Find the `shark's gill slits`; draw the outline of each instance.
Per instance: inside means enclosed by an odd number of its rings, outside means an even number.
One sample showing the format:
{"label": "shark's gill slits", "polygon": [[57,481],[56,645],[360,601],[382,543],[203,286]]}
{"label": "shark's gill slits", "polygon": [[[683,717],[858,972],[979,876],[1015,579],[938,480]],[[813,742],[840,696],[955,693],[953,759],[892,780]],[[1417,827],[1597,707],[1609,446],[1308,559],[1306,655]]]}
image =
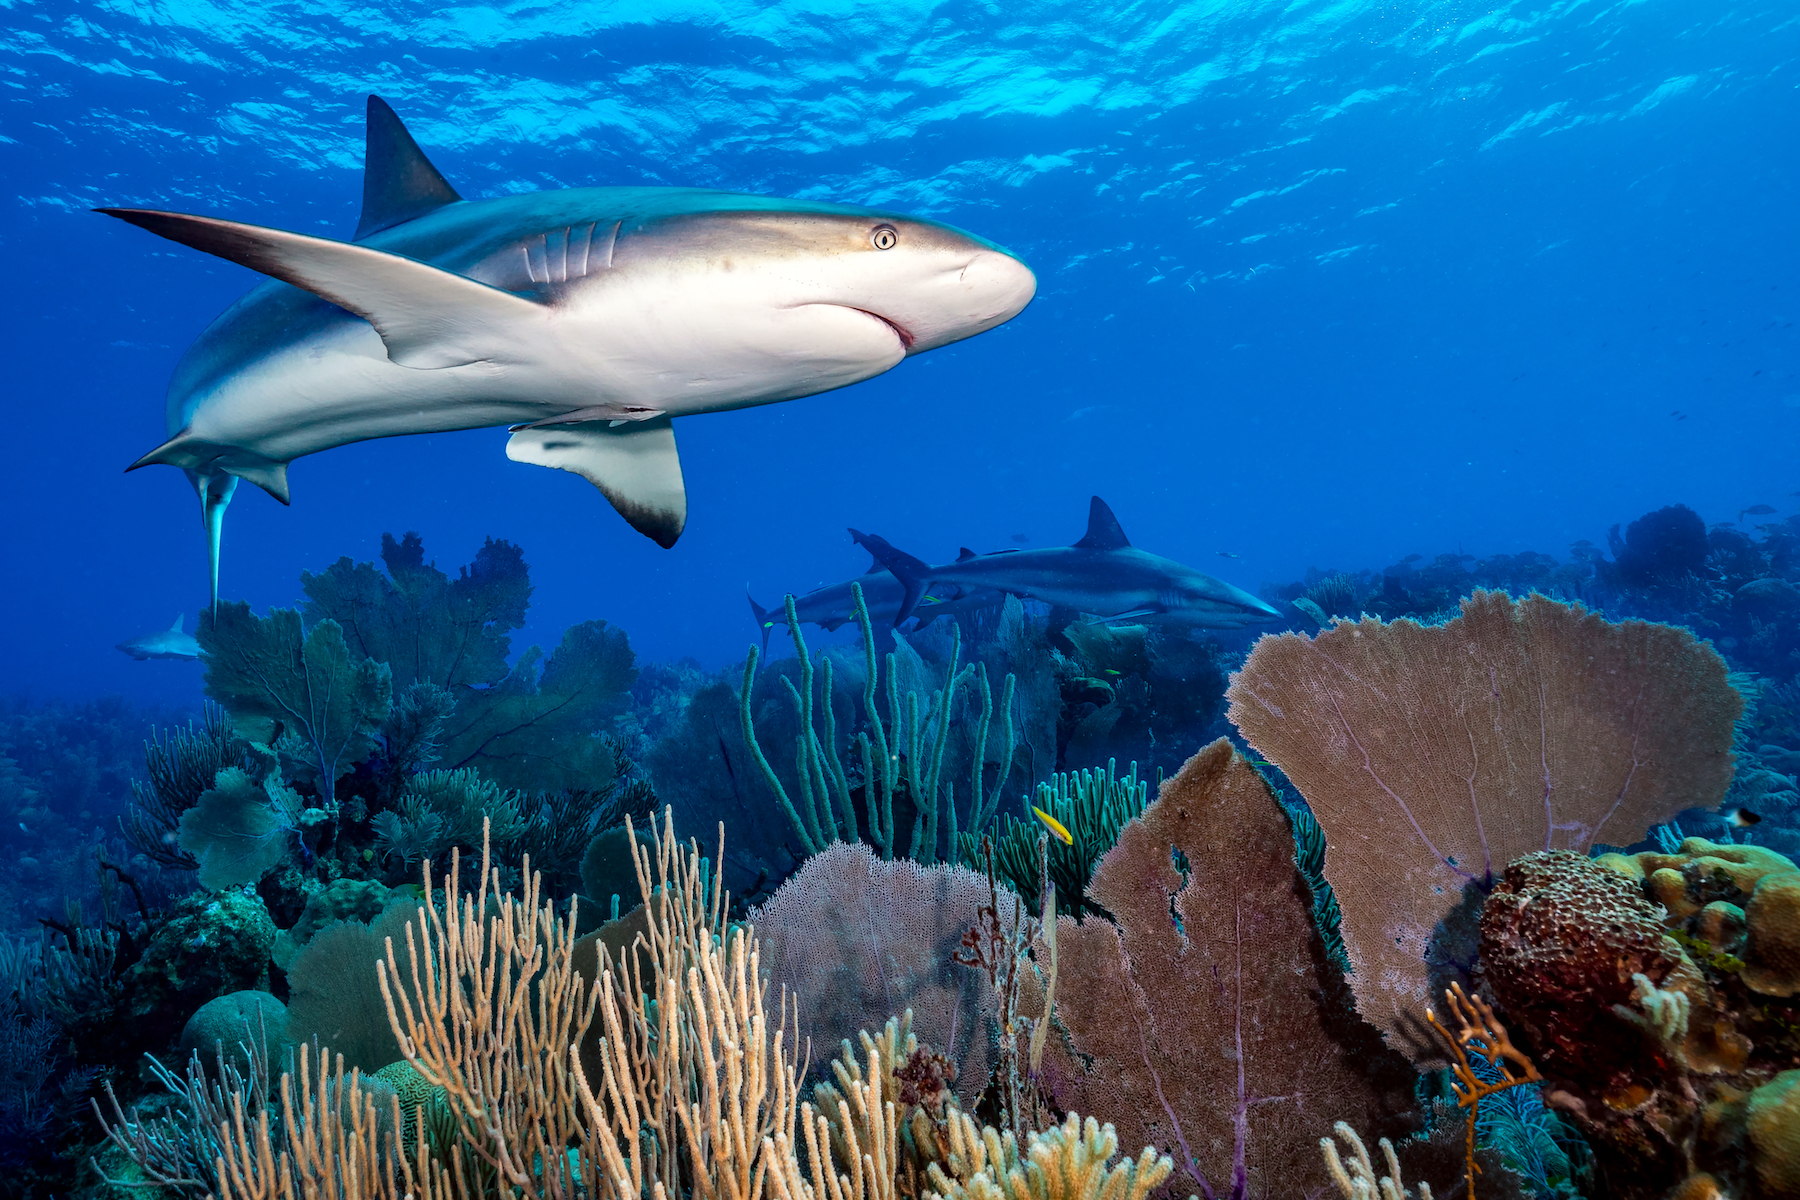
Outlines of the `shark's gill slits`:
{"label": "shark's gill slits", "polygon": [[620,222],[613,222],[602,229],[598,223],[588,223],[554,229],[526,240],[518,249],[523,264],[525,279],[534,285],[567,283],[610,268]]}

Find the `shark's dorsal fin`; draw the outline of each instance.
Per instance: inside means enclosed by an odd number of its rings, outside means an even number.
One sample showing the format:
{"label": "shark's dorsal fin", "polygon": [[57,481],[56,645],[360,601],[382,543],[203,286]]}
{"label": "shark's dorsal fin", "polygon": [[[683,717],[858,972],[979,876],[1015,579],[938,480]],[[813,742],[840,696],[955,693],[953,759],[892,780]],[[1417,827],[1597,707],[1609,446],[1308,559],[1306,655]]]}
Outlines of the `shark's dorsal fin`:
{"label": "shark's dorsal fin", "polygon": [[956,562],[966,562],[978,557],[977,553],[966,547],[961,547]]}
{"label": "shark's dorsal fin", "polygon": [[170,632],[178,633],[182,632],[184,620],[184,613],[178,614],[170,628]]}
{"label": "shark's dorsal fin", "polygon": [[361,216],[352,240],[358,240],[422,216],[438,208],[462,199],[424,154],[392,108],[378,96],[370,95],[367,102],[366,155]]}
{"label": "shark's dorsal fin", "polygon": [[645,421],[624,423],[603,421],[556,426],[514,426],[506,451],[511,460],[572,471],[596,485],[630,525],[665,548],[672,548],[684,528],[686,515],[685,488],[670,417],[662,416]]}
{"label": "shark's dorsal fin", "polygon": [[1074,545],[1078,548],[1098,550],[1118,550],[1130,547],[1130,543],[1111,510],[1101,498],[1094,495],[1091,499],[1089,523],[1085,535]]}

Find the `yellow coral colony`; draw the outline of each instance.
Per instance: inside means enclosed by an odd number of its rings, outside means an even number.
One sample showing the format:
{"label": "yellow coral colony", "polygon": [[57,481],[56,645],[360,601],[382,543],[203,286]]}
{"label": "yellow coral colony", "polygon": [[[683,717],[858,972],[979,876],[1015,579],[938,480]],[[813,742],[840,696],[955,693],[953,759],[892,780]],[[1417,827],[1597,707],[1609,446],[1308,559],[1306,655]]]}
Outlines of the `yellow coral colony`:
{"label": "yellow coral colony", "polygon": [[[920,1161],[939,1200],[1141,1200],[1172,1176],[1173,1163],[1151,1149],[1115,1165],[1115,1130],[1071,1114],[1060,1127],[1030,1135],[1022,1154],[1014,1138],[977,1125],[948,1102],[930,1110],[902,1105],[898,1092],[918,1046],[908,1018],[891,1020],[879,1037],[862,1034],[866,1068],[846,1048],[833,1085],[818,1088],[818,1107],[801,1099],[800,1071],[790,1047],[786,996],[772,1015],[754,929],[727,924],[727,898],[693,845],[679,844],[667,813],[663,828],[631,848],[648,918],[631,954],[603,949],[596,980],[576,968],[574,917],[560,918],[526,862],[522,895],[505,893],[485,849],[476,888],[465,894],[455,855],[438,898],[422,903],[400,949],[390,940],[377,977],[406,1061],[451,1115],[404,1153],[399,1099],[389,1091],[386,1121],[355,1071],[330,1085],[302,1047],[298,1080],[283,1076],[284,1123],[246,1122],[240,1108],[219,1164],[220,1199],[469,1200],[498,1193],[527,1200],[884,1200],[917,1194]],[[902,1111],[915,1120],[915,1136],[902,1130]],[[598,1038],[585,1060],[582,1042]]]}

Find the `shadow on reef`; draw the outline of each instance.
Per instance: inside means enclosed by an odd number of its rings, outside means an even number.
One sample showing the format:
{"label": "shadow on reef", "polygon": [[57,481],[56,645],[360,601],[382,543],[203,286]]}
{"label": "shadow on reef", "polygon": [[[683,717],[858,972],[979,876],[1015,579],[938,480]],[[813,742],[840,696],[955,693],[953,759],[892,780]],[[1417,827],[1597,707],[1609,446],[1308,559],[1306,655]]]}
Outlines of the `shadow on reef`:
{"label": "shadow on reef", "polygon": [[[1093,1180],[1175,1196],[1366,1195],[1427,1180],[1436,1196],[1481,1195],[1768,1198],[1794,1193],[1788,1148],[1800,1141],[1799,891],[1800,642],[1795,521],[1738,532],[1673,506],[1570,555],[1443,556],[1266,589],[1299,633],[1193,638],[1154,626],[1096,624],[1007,597],[899,634],[859,620],[852,642],[798,653],[709,671],[692,662],[638,664],[623,631],[600,620],[572,626],[550,652],[511,646],[532,594],[520,549],[492,539],[454,575],[428,562],[417,535],[384,538],[381,564],[342,560],[305,577],[302,611],[223,606],[200,627],[210,704],[196,720],[158,727],[121,705],[11,707],[0,717],[0,790],[20,871],[0,884],[0,1163],[24,1195],[117,1194],[96,1173],[204,1192],[223,1153],[267,1186],[272,1163],[206,1132],[231,1095],[269,1118],[272,1152],[318,1146],[324,1126],[291,1127],[267,1096],[323,1042],[360,1081],[300,1080],[374,1164],[421,1189],[459,1161],[471,1188],[553,1193],[565,1160],[605,1194],[631,1087],[724,1146],[695,1092],[711,1068],[690,1057],[673,1091],[606,1058],[598,1038],[641,1039],[648,1013],[683,1012],[683,1034],[752,1019],[780,988],[801,1046],[748,1038],[766,1082],[793,1071],[798,1090],[764,1100],[742,1145],[773,1174],[811,1189],[809,1132],[848,1178],[862,1148],[884,1156],[853,1199],[1025,1200],[968,1173],[972,1153],[1069,1155]],[[425,1004],[407,968],[407,924],[438,978],[473,987],[481,952],[511,964],[460,1015]],[[651,1180],[737,1170],[730,1153],[666,1148],[615,1200],[637,1200]],[[510,1030],[505,1064],[446,1050],[474,1029]],[[479,901],[459,915],[443,869],[486,850],[494,870],[456,885]],[[518,1086],[485,1099],[505,1122],[463,1120],[490,1068]],[[677,962],[716,971],[723,991],[685,987]],[[858,1107],[894,1098],[894,1126],[878,1133]],[[764,983],[734,991],[748,959],[752,924]],[[588,1108],[568,1064],[573,1042],[599,1107]],[[98,1087],[112,1142],[80,1111]],[[480,917],[513,913],[513,942]],[[391,938],[399,974],[372,971]]]}

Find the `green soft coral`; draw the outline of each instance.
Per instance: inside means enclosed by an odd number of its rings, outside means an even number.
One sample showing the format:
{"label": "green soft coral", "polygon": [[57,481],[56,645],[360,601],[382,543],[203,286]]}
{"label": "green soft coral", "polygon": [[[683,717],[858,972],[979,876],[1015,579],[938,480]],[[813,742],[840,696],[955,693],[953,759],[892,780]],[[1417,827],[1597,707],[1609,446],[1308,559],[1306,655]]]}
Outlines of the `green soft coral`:
{"label": "green soft coral", "polygon": [[381,550],[385,576],[371,563],[355,563],[346,556],[321,573],[302,573],[301,583],[309,599],[305,616],[313,623],[333,619],[343,627],[347,640],[358,652],[390,665],[398,689],[423,681],[453,689],[491,685],[506,677],[511,631],[523,625],[532,590],[521,550],[514,544],[489,538],[455,580],[424,559],[422,539],[410,531],[400,540],[384,533]]}
{"label": "green soft coral", "polygon": [[304,631],[298,610],[273,609],[265,619],[256,617],[245,602],[224,603],[201,619],[197,637],[206,654],[205,693],[229,711],[239,734],[256,743],[272,744],[285,733],[301,742],[320,772],[320,792],[328,797],[333,783],[371,749],[376,731],[388,714],[391,702],[391,675],[387,665],[352,653],[337,622],[327,619]]}
{"label": "green soft coral", "polygon": [[202,794],[195,805],[180,816],[177,843],[199,863],[199,883],[215,891],[254,882],[282,859],[300,806],[299,798],[276,780],[263,784],[239,767],[229,767],[219,771],[214,786]]}
{"label": "green soft coral", "polygon": [[552,790],[607,785],[612,757],[611,744],[595,735],[603,724],[625,707],[638,670],[625,632],[599,619],[571,626],[547,661],[535,645],[521,654],[518,664],[498,685],[482,690],[458,690],[456,710],[446,724],[440,760],[449,768],[471,767],[505,787]]}

